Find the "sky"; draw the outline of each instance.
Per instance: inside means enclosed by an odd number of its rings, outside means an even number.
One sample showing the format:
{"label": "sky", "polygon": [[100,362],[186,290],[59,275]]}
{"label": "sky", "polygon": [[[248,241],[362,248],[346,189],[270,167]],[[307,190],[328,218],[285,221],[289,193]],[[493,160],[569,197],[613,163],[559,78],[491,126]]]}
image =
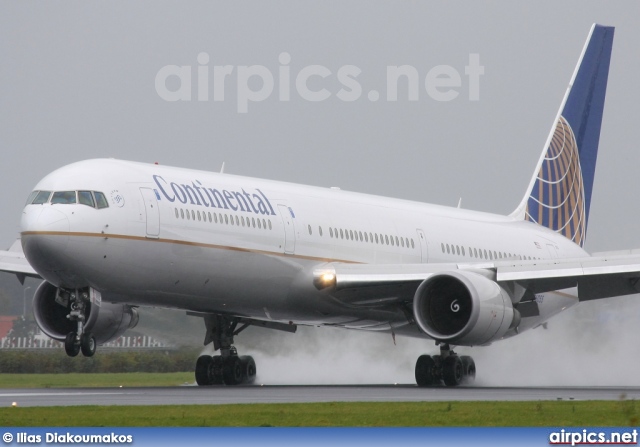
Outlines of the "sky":
{"label": "sky", "polygon": [[[110,157],[216,171],[224,164],[228,173],[316,185],[453,206],[462,198],[462,207],[508,215],[523,197],[592,22],[616,26],[616,31],[586,249],[596,251],[640,247],[634,228],[640,213],[632,198],[640,186],[636,179],[640,85],[636,76],[640,71],[640,4],[634,1],[579,1],[377,2],[169,2],[49,3],[1,2],[0,7],[0,139],[4,167],[0,182],[4,217],[0,223],[0,239],[7,248],[18,234],[21,207],[38,180],[60,166],[87,158]],[[264,66],[274,77],[275,89],[264,101],[247,102],[247,113],[239,113],[240,67]],[[191,101],[166,101],[156,89],[156,77],[164,66],[192,67]],[[456,98],[446,102],[432,98],[425,87],[428,72],[444,64],[461,75]],[[409,102],[406,83],[400,83],[397,101],[389,101],[385,92],[387,66],[413,66],[418,74],[418,100]],[[332,94],[324,101],[308,101],[296,91],[296,77],[304,68],[324,65],[331,75],[311,77],[306,84],[313,90],[325,89]],[[343,66],[357,66],[362,93],[356,101],[343,101],[336,95],[342,86],[336,75]],[[464,73],[471,54],[477,54],[484,73],[479,78],[477,101],[470,99],[469,77]],[[208,54],[209,101],[198,101],[198,54]],[[290,101],[280,101],[279,76],[281,53],[289,54]],[[232,66],[233,71],[226,79],[224,100],[214,101],[214,67]],[[165,80],[167,90],[182,86],[175,75]],[[245,85],[259,91],[261,78],[256,75]],[[377,90],[381,99],[371,102],[368,91]]]}
{"label": "sky", "polygon": [[[453,206],[461,199],[462,207],[507,215],[517,206],[525,192],[592,23],[616,27],[586,246],[588,251],[640,248],[636,226],[640,213],[634,199],[639,191],[640,91],[640,4],[636,1],[479,1],[353,1],[187,2],[175,1],[0,3],[0,149],[2,154],[0,242],[8,248],[18,235],[21,209],[37,181],[56,168],[83,159],[108,157],[216,171],[224,164],[227,173],[329,187]],[[410,101],[407,85],[400,82],[397,101],[388,100],[387,67],[410,65],[419,75],[417,100]],[[457,95],[448,101],[428,87],[430,75],[441,70],[461,78],[450,90]],[[475,54],[483,70],[475,86],[465,69]],[[347,92],[339,74],[352,73],[363,93]],[[190,77],[163,76],[173,65],[192,72]],[[301,92],[296,82],[305,73],[313,73],[305,84],[311,92]],[[178,92],[192,100],[168,101],[169,92]],[[228,77],[215,76],[216,69],[232,68]],[[330,97],[320,101],[312,92],[327,91]],[[265,71],[273,77],[274,88],[269,91]],[[189,87],[179,79],[192,79]],[[199,67],[209,72],[201,77]]]}

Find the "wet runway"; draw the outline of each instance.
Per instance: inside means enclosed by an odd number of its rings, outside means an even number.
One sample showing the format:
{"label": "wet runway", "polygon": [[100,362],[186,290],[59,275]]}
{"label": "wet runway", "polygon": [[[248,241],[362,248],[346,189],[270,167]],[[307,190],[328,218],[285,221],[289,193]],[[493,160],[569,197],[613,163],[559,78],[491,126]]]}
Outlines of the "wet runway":
{"label": "wet runway", "polygon": [[0,389],[0,407],[11,406],[14,401],[20,407],[35,406],[110,405],[179,405],[190,404],[209,405],[213,404],[343,402],[364,401],[370,402],[449,401],[527,401],[550,400],[599,400],[640,399],[640,387],[549,387],[527,388],[505,387],[420,388],[414,385],[342,385],[338,386],[277,386],[197,387],[193,386],[152,388],[79,388],[57,389]]}

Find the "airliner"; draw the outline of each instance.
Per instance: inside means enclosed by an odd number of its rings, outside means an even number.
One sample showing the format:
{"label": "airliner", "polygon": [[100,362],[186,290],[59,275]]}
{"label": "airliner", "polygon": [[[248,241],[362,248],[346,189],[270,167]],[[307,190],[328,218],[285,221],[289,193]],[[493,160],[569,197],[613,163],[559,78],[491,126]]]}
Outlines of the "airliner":
{"label": "airliner", "polygon": [[614,29],[593,24],[523,200],[510,215],[505,216],[325,188],[113,159],[84,160],[55,170],[35,185],[22,212],[20,237],[8,251],[0,252],[0,270],[43,280],[34,296],[34,316],[43,333],[63,343],[68,356],[93,356],[97,347],[136,325],[140,305],[179,309],[204,320],[205,345],[212,344],[215,355],[200,355],[195,362],[195,380],[199,386],[253,383],[257,370],[253,357],[239,354],[233,342],[247,326],[294,332],[298,325],[339,327],[421,338],[434,343],[436,353],[420,355],[414,367],[417,386],[454,386],[471,382],[477,374],[473,357],[456,355],[456,346],[485,346],[535,328],[578,302],[639,293],[640,257],[630,254],[589,255],[583,248],[585,244]]}

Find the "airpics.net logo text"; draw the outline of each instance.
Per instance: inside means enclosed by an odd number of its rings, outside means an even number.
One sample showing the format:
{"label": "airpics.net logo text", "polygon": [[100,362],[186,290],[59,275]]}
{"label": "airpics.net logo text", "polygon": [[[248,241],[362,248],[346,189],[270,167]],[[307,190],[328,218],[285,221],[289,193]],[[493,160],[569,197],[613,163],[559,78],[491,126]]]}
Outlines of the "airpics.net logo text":
{"label": "airpics.net logo text", "polygon": [[[290,64],[292,59],[289,53],[284,52],[279,55],[277,71],[262,65],[210,65],[210,56],[203,52],[197,55],[197,65],[165,65],[155,75],[155,89],[160,98],[166,101],[210,101],[223,102],[234,93],[238,113],[248,113],[250,103],[262,102],[276,94],[278,101],[285,102],[291,101],[293,94],[308,102],[322,102],[334,96],[340,101],[351,102],[359,100],[364,94],[363,87],[358,78],[363,71],[355,65],[344,65],[333,71],[324,65],[309,65],[293,70]],[[484,73],[484,66],[480,65],[479,53],[470,53],[462,75],[460,71],[451,65],[435,65],[422,76],[417,69],[412,65],[386,66],[386,101],[394,102],[399,100],[399,90],[406,91],[406,97],[400,100],[417,101],[426,94],[432,101],[447,102],[460,97],[460,90],[466,83],[469,101],[478,101],[480,97],[480,78]],[[382,98],[378,89],[372,89],[365,92],[368,101],[375,102]],[[339,86],[333,93],[329,88],[334,85],[336,80]],[[232,88],[235,80],[235,92],[226,91]]]}

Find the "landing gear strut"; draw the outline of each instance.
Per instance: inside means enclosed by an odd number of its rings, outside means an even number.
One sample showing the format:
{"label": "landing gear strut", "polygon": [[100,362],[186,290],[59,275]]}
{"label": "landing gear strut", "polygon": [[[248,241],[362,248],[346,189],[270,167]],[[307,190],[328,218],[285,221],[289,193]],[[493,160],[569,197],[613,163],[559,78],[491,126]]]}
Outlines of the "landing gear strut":
{"label": "landing gear strut", "polygon": [[442,382],[447,386],[456,386],[467,383],[472,383],[475,378],[476,370],[474,360],[469,356],[459,356],[451,350],[448,344],[440,344],[440,355],[431,356],[427,355],[423,355],[418,358],[415,368],[415,376],[418,386],[424,387],[438,385]]}
{"label": "landing gear strut", "polygon": [[77,329],[68,333],[65,339],[64,345],[66,354],[71,357],[75,357],[81,352],[86,357],[90,357],[94,355],[96,351],[97,345],[95,338],[90,332],[84,332],[84,324],[86,320],[86,307],[89,299],[88,292],[77,290],[69,292],[59,289],[55,299],[60,303],[69,306],[70,311],[66,318],[71,322],[77,324]]}
{"label": "landing gear strut", "polygon": [[213,342],[214,350],[220,350],[220,355],[211,356],[207,355],[200,356],[196,362],[195,377],[198,385],[203,386],[221,384],[230,385],[249,384],[254,382],[256,374],[256,365],[254,359],[250,356],[238,356],[237,350],[233,345],[233,338],[250,325],[245,323],[238,328],[239,319],[218,315],[206,315],[205,320],[207,331],[204,345]]}

